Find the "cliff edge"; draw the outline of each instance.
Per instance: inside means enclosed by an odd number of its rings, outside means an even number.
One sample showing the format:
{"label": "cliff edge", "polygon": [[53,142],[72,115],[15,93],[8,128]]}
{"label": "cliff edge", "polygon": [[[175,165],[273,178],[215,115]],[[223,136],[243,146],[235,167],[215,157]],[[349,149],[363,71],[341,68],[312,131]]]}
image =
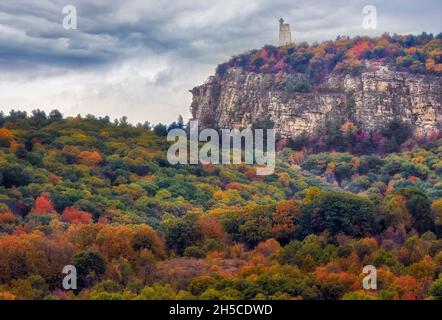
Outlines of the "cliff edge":
{"label": "cliff edge", "polygon": [[[308,69],[314,56],[309,59],[303,72],[296,71],[299,64],[293,63],[290,71],[286,58],[276,57],[274,66],[283,65],[278,71],[273,65],[251,69],[245,64],[239,67],[235,61],[223,66],[222,72],[218,71],[217,75],[210,77],[206,83],[191,90],[193,97],[191,108],[193,118],[199,121],[201,127],[234,128],[246,128],[258,121],[269,118],[282,137],[293,137],[303,132],[314,133],[329,121],[351,121],[366,131],[380,130],[394,118],[410,123],[416,135],[425,135],[435,130],[442,131],[442,75],[437,73],[422,74],[394,68],[385,58],[371,59],[361,57],[358,72],[339,69],[339,62],[321,74],[320,80],[312,81],[312,74]],[[265,56],[268,60],[270,48],[266,48],[266,55],[259,51],[249,54],[254,60],[253,55]],[[285,51],[282,55],[291,56]],[[296,49],[290,54],[300,51]],[[281,48],[275,48],[277,53]]]}

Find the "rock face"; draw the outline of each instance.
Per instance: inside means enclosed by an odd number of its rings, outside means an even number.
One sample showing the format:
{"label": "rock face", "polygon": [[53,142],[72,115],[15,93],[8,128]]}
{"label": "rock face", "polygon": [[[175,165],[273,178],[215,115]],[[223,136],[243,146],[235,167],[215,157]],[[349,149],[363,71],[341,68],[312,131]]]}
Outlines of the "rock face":
{"label": "rock face", "polygon": [[[362,74],[357,76],[338,74],[330,74],[319,84],[313,86],[306,92],[291,92],[283,85],[286,75],[262,74],[245,72],[238,68],[231,68],[222,76],[213,76],[204,84],[191,90],[193,97],[191,111],[194,119],[199,121],[201,127],[228,128],[245,128],[257,121],[270,117],[277,131],[284,137],[293,137],[303,132],[314,133],[330,120],[353,121],[365,130],[379,130],[393,119],[398,118],[411,124],[416,135],[424,135],[434,130],[442,130],[442,77],[417,75],[409,73],[392,71],[380,64],[371,63]],[[295,81],[302,75],[293,75]]]}

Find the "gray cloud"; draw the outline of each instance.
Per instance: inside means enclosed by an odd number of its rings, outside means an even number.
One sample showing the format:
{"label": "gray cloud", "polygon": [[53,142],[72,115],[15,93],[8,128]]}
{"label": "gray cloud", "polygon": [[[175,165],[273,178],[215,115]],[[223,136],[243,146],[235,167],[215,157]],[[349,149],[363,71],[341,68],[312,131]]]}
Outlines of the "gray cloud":
{"label": "gray cloud", "polygon": [[[170,0],[166,1],[136,0],[101,1],[97,0],[46,0],[32,1],[16,0],[0,3],[0,109],[6,112],[12,108],[31,110],[37,107],[49,110],[56,107],[69,115],[90,113],[115,117],[127,115],[132,122],[148,120],[170,122],[180,113],[187,115],[191,97],[187,90],[202,82],[212,73],[217,65],[235,54],[265,45],[277,43],[277,21],[281,16],[291,23],[295,40],[312,42],[333,39],[338,35],[376,35],[384,32],[399,33],[442,32],[441,16],[442,4],[439,0],[415,1],[361,1],[323,0],[319,1],[267,0],[227,0],[212,2],[201,0]],[[362,7],[368,4],[376,5],[379,14],[377,31],[362,30]],[[75,5],[78,12],[78,30],[64,30],[62,8],[69,4]]]}

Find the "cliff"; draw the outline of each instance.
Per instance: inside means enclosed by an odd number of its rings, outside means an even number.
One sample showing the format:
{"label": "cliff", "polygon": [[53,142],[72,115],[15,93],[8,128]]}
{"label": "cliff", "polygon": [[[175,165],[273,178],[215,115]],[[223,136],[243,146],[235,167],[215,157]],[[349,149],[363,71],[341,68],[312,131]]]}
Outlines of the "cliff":
{"label": "cliff", "polygon": [[[282,84],[281,76],[269,73],[246,72],[239,68],[231,68],[222,76],[213,76],[204,84],[191,90],[193,97],[191,108],[193,118],[199,120],[201,127],[237,128],[246,127],[257,121],[270,117],[279,133],[284,137],[291,137],[303,132],[312,133],[323,126],[328,120],[351,120],[367,131],[380,129],[395,117],[411,124],[416,134],[420,135],[442,129],[442,77],[438,76],[418,75],[407,72],[392,71],[382,64],[365,62],[369,64],[364,72],[358,75],[330,73],[321,83],[312,86],[305,92],[288,92],[287,87]],[[298,81],[302,75],[294,75],[293,81]]]}

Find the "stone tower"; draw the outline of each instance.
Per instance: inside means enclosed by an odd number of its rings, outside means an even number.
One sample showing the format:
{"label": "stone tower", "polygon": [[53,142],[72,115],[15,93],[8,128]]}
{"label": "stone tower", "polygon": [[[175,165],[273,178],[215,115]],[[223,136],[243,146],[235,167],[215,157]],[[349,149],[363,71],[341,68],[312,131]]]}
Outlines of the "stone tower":
{"label": "stone tower", "polygon": [[292,40],[290,28],[290,25],[285,23],[283,18],[282,17],[279,21],[280,23],[279,42],[279,46],[284,46],[292,44]]}

